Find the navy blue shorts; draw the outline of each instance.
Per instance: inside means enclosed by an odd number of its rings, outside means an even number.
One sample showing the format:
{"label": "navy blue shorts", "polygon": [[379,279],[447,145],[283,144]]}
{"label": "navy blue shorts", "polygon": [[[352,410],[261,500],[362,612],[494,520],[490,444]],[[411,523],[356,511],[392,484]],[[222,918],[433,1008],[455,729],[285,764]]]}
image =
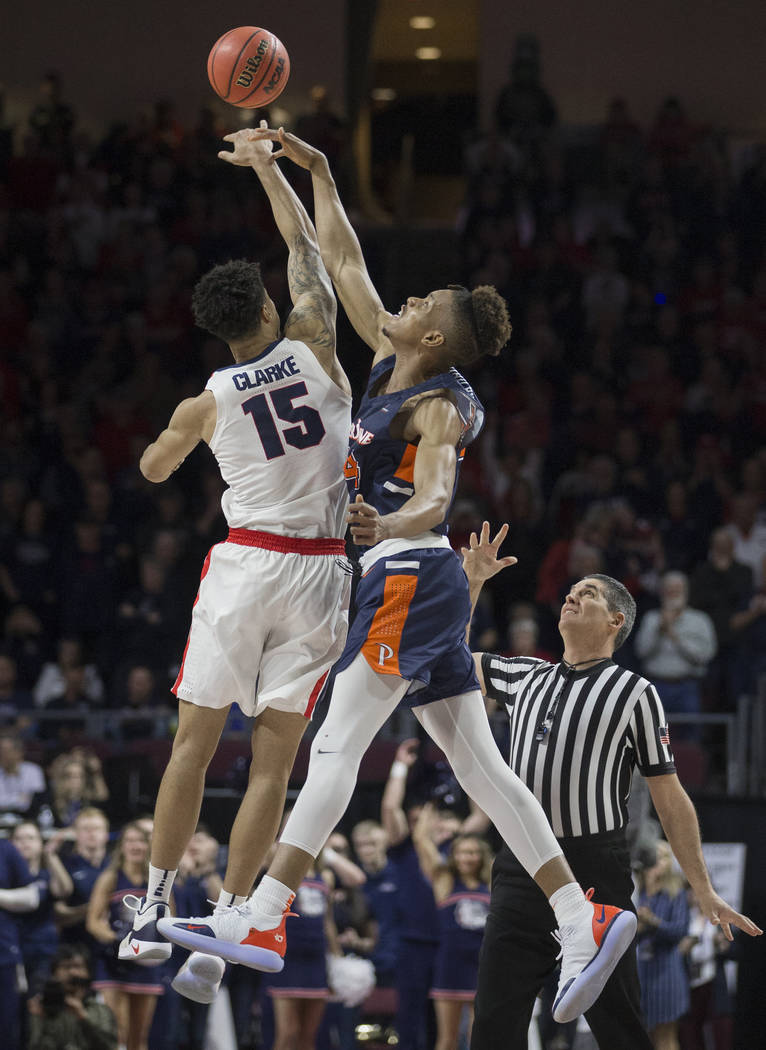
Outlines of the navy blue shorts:
{"label": "navy blue shorts", "polygon": [[466,629],[470,616],[470,601],[468,583],[459,557],[449,548],[420,548],[381,558],[360,579],[356,595],[356,613],[343,653],[335,666],[336,674],[349,666],[358,653],[362,653],[374,671],[411,680],[413,684],[402,702],[412,707],[479,689],[473,658],[465,640]]}

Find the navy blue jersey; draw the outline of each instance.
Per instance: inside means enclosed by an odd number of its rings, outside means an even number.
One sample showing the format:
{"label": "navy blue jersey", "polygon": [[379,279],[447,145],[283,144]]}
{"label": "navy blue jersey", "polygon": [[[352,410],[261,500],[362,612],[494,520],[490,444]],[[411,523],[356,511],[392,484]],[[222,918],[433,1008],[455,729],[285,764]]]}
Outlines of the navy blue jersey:
{"label": "navy blue jersey", "polygon": [[54,956],[57,950],[59,937],[54,918],[54,902],[50,888],[50,872],[42,867],[34,881],[39,890],[39,905],[34,911],[18,914],[17,919],[22,953],[25,963],[41,956]]}
{"label": "navy blue jersey", "polygon": [[388,856],[396,872],[399,885],[404,891],[398,895],[398,917],[402,940],[436,943],[439,938],[439,922],[436,904],[431,884],[423,874],[412,838],[409,836],[401,842],[388,848]]}
{"label": "navy blue jersey", "polygon": [[359,494],[382,515],[397,511],[414,494],[413,479],[414,462],[417,445],[391,436],[389,426],[406,400],[429,390],[450,390],[464,426],[457,448],[458,462],[451,502],[443,521],[431,530],[444,536],[448,530],[447,522],[457,486],[460,462],[466,446],[478,435],[484,421],[484,410],[477,396],[464,378],[454,368],[414,386],[391,393],[374,394],[394,365],[395,357],[391,355],[373,367],[368,384],[350,433],[349,450],[345,471],[351,502]]}
{"label": "navy blue jersey", "polygon": [[438,906],[440,937],[435,966],[433,987],[430,994],[434,998],[472,1001],[477,986],[479,954],[490,905],[490,887],[483,883],[472,890],[456,879],[451,893]]}
{"label": "navy blue jersey", "polygon": [[[34,881],[26,861],[14,845],[6,839],[0,839],[0,888],[7,889],[21,888]],[[0,965],[17,964],[22,961],[19,943],[19,934],[16,916],[4,909],[0,909]]]}
{"label": "navy blue jersey", "polygon": [[372,914],[378,925],[378,938],[372,957],[377,973],[391,974],[395,971],[399,950],[401,930],[398,900],[400,890],[397,870],[389,859],[380,871],[373,873],[367,872],[367,880],[362,889]]}
{"label": "navy blue jersey", "polygon": [[[62,863],[72,879],[73,890],[65,903],[71,907],[77,907],[89,902],[96,880],[109,864],[109,858],[105,855],[99,865],[94,866],[77,852],[62,856]],[[81,922],[62,927],[60,934],[61,940],[70,943],[85,943],[93,953],[97,951],[99,943],[86,931],[84,917]]]}

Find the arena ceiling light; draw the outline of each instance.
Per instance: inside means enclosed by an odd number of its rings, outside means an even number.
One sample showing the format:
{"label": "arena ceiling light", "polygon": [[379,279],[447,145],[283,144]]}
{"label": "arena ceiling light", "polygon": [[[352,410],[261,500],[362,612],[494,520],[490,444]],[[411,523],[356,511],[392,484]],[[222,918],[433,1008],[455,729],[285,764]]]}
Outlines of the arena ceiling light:
{"label": "arena ceiling light", "polygon": [[435,28],[436,21],[434,17],[430,16],[414,16],[409,19],[410,28],[417,30],[427,30]]}
{"label": "arena ceiling light", "polygon": [[418,59],[426,61],[438,60],[441,56],[442,53],[440,48],[432,46],[424,46],[416,49],[415,54]]}

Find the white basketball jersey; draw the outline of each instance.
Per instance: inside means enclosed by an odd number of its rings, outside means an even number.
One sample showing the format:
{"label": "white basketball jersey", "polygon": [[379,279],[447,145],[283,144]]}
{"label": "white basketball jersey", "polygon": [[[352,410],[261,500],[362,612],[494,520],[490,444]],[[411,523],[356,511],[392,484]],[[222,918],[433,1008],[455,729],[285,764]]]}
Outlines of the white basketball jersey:
{"label": "white basketball jersey", "polygon": [[281,338],[255,358],[216,370],[205,387],[216,397],[217,421],[210,444],[227,487],[221,502],[229,527],[254,529],[308,538],[342,538],[346,529],[345,516],[348,498],[343,469],[347,454],[350,425],[351,397],[338,387],[320,365],[312,350],[305,343]]}

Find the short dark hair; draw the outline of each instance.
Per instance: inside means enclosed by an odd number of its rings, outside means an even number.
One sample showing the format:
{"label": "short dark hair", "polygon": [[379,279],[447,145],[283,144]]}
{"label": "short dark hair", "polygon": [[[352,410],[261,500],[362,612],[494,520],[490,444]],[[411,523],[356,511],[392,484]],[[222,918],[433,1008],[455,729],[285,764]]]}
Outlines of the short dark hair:
{"label": "short dark hair", "polygon": [[473,363],[485,355],[497,356],[511,337],[512,329],[506,302],[493,286],[487,285],[480,286],[471,291],[460,285],[449,285],[450,290],[456,293],[454,297],[454,315],[456,320],[458,341],[461,347],[459,363],[464,365]]}
{"label": "short dark hair", "polygon": [[192,294],[192,312],[197,325],[228,343],[254,334],[261,325],[261,312],[266,295],[259,264],[240,259],[215,266],[197,282]]}
{"label": "short dark hair", "polygon": [[634,624],[636,615],[636,604],[631,594],[623,584],[608,575],[600,574],[592,574],[584,578],[597,580],[602,583],[604,596],[606,600],[609,612],[622,612],[625,621],[615,637],[615,651],[623,644],[628,637]]}
{"label": "short dark hair", "polygon": [[83,962],[88,971],[89,975],[91,974],[91,961],[90,952],[87,946],[79,943],[64,943],[59,946],[56,952],[51,963],[51,971],[55,972],[60,965],[69,963],[73,960],[77,959]]}

